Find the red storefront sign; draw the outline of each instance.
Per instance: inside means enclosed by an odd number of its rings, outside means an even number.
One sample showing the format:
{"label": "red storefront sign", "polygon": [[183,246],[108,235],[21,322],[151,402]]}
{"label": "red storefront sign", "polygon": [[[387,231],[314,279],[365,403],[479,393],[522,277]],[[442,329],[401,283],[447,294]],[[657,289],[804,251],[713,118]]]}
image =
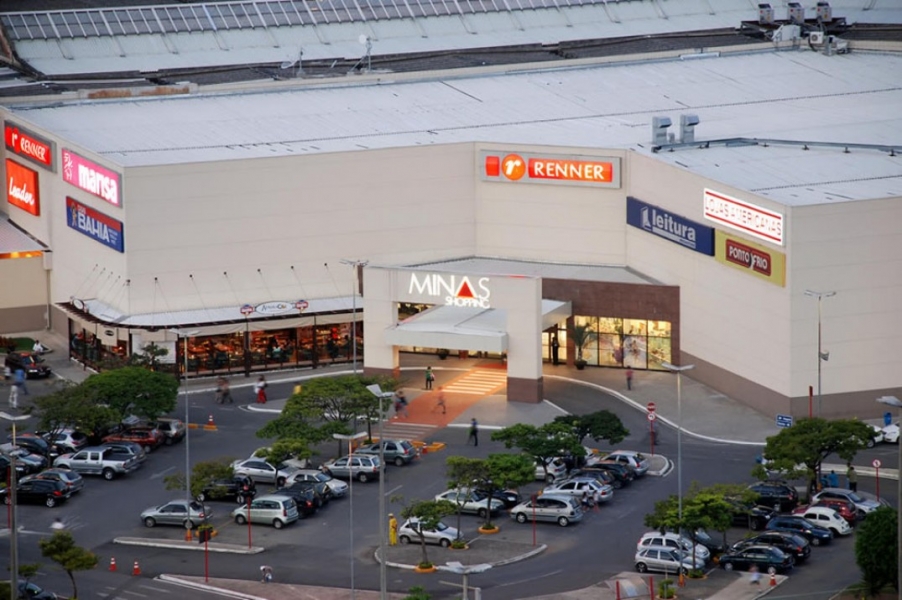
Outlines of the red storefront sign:
{"label": "red storefront sign", "polygon": [[483,163],[482,178],[487,181],[549,183],[606,187],[620,187],[620,159],[615,157],[598,157],[562,155],[543,155],[522,153],[503,153],[484,151],[482,155]]}
{"label": "red storefront sign", "polygon": [[7,197],[9,203],[35,216],[40,216],[40,207],[38,185],[38,173],[7,158],[6,163]]}
{"label": "red storefront sign", "polygon": [[50,170],[54,170],[54,143],[10,121],[5,121],[4,126],[5,147],[17,155]]}
{"label": "red storefront sign", "polygon": [[81,156],[70,150],[63,148],[62,153],[62,173],[64,181],[82,190],[92,194],[116,206],[121,206],[120,175],[101,166]]}

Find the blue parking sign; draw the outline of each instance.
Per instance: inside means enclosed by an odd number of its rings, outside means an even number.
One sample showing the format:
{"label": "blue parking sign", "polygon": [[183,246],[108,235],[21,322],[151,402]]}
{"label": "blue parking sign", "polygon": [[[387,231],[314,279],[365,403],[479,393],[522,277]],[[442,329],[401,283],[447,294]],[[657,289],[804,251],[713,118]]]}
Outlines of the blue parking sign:
{"label": "blue parking sign", "polygon": [[793,417],[790,415],[785,415],[778,414],[776,417],[776,425],[781,428],[787,428],[793,426]]}

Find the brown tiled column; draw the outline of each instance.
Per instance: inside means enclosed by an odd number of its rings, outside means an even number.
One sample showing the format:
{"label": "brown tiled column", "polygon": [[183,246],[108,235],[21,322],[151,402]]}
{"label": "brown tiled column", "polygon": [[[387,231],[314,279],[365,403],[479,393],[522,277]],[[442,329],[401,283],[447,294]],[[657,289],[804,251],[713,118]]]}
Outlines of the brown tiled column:
{"label": "brown tiled column", "polygon": [[370,367],[364,367],[363,372],[366,377],[390,377],[396,379],[400,379],[400,367],[396,367],[393,369],[378,368]]}
{"label": "brown tiled column", "polygon": [[535,379],[515,378],[507,377],[507,397],[508,401],[532,403],[540,403],[543,399],[543,378]]}

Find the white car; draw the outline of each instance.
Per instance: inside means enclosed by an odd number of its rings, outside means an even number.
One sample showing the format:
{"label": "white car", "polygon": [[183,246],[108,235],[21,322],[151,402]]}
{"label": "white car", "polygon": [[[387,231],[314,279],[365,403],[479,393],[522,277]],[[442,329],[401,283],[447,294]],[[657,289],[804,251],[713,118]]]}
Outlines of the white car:
{"label": "white car", "polygon": [[873,437],[867,440],[866,444],[867,448],[872,448],[876,445],[885,441],[884,428],[880,427],[876,425],[870,425],[873,431]]}
{"label": "white car", "polygon": [[898,422],[887,426],[882,429],[883,435],[883,441],[887,443],[899,443],[900,431],[900,426]]}
{"label": "white car", "polygon": [[705,547],[699,544],[694,544],[689,538],[672,532],[668,532],[663,534],[659,532],[649,532],[642,535],[637,545],[637,550],[647,547],[663,547],[681,551],[690,557],[693,556],[693,545],[696,558],[701,559],[705,564],[710,558],[710,551]]}
{"label": "white car", "polygon": [[596,478],[574,478],[555,483],[544,488],[541,492],[542,495],[546,494],[565,495],[572,496],[578,500],[582,498],[585,493],[591,499],[595,499],[596,492],[600,502],[609,502],[613,497],[613,490],[612,486],[600,483]]}
{"label": "white car", "polygon": [[[461,513],[472,513],[477,515],[481,518],[485,518],[487,511],[487,497],[484,495],[475,491],[458,488],[454,488],[435,496],[435,500],[446,500],[460,506]],[[500,499],[492,498],[488,504],[490,513],[494,514],[504,509],[504,504]]]}
{"label": "white car", "polygon": [[535,479],[538,481],[544,481],[547,483],[552,483],[557,480],[566,478],[567,474],[567,468],[562,458],[553,458],[546,462],[544,468],[537,460],[535,468]]}
{"label": "white car", "polygon": [[[431,543],[438,544],[444,547],[450,546],[453,541],[459,538],[459,533],[457,529],[449,526],[440,521],[434,529],[424,529],[422,532],[425,543]],[[398,531],[399,540],[401,544],[415,543],[419,543],[420,524],[418,520],[414,518],[406,521],[401,525]]]}
{"label": "white car", "polygon": [[839,515],[836,511],[831,508],[825,507],[809,507],[803,512],[799,514],[820,527],[831,530],[835,536],[844,536],[852,533],[852,529],[848,522]]}
{"label": "white car", "polygon": [[634,470],[637,477],[643,477],[649,469],[650,465],[649,459],[642,453],[634,451],[617,450],[604,456],[602,460],[610,461],[614,461],[631,466]]}

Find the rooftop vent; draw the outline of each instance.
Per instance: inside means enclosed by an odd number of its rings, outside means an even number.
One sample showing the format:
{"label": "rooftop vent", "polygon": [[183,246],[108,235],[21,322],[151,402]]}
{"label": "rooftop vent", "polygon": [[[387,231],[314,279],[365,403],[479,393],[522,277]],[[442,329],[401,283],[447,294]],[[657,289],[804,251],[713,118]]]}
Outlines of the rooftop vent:
{"label": "rooftop vent", "polygon": [[805,8],[798,2],[789,2],[787,6],[788,8],[788,14],[787,18],[791,24],[804,25],[805,19]]}
{"label": "rooftop vent", "polygon": [[696,125],[698,125],[700,121],[697,115],[682,114],[684,115],[680,115],[680,143],[694,143],[695,139],[694,130]]}
{"label": "rooftop vent", "polygon": [[671,119],[667,117],[653,117],[652,124],[652,143],[655,145],[663,145],[668,143],[668,137],[667,130],[672,124]]}
{"label": "rooftop vent", "polygon": [[828,23],[832,22],[832,9],[830,6],[829,2],[823,1],[817,3],[816,8],[816,12],[818,21],[824,23]]}
{"label": "rooftop vent", "polygon": [[767,3],[758,4],[758,23],[761,25],[772,25],[775,21],[775,16],[773,7]]}

